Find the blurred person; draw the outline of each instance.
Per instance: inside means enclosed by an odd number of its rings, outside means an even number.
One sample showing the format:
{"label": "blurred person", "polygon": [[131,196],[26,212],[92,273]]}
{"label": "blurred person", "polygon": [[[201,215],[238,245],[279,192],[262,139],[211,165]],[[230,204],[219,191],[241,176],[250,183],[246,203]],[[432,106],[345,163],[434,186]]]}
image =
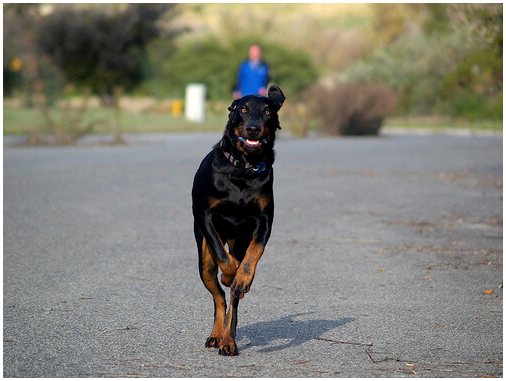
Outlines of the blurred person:
{"label": "blurred person", "polygon": [[249,58],[241,63],[238,72],[235,87],[234,85],[233,96],[236,99],[248,95],[256,95],[267,96],[267,86],[270,79],[269,68],[266,62],[262,60],[262,52],[259,45],[254,44],[249,47]]}

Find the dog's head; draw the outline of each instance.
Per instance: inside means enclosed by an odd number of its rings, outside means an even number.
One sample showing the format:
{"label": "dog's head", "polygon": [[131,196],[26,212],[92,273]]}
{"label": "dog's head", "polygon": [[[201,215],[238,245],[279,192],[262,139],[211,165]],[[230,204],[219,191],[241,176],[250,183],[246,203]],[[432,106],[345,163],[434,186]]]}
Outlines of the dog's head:
{"label": "dog's head", "polygon": [[281,107],[285,99],[284,95],[279,87],[275,85],[271,85],[268,90],[268,97],[251,95],[243,97],[234,101],[228,109],[230,112],[226,132],[232,143],[240,152],[246,155],[263,153],[266,149],[272,149],[274,143],[276,130],[281,128],[279,122],[277,113]]}

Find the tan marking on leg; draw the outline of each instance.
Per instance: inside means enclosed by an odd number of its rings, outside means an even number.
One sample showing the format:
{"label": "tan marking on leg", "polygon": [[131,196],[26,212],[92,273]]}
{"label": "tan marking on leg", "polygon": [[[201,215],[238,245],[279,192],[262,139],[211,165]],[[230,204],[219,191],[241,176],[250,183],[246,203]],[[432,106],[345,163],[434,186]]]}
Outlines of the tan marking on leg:
{"label": "tan marking on leg", "polygon": [[229,239],[231,240],[227,240],[227,244],[229,252],[230,253],[233,255],[234,251],[235,239]]}
{"label": "tan marking on leg", "polygon": [[[216,262],[222,273],[221,278],[222,285],[229,287],[232,282],[235,275],[236,271],[240,264],[224,247],[224,251],[227,257],[227,263],[223,262]],[[211,248],[207,244],[205,237],[204,240],[203,251],[204,247],[211,255]]]}
{"label": "tan marking on leg", "polygon": [[248,292],[250,288],[255,275],[257,265],[265,249],[264,245],[253,240],[248,247],[246,254],[237,271],[233,282],[231,286],[232,291],[236,290],[238,297],[241,298]]}
{"label": "tan marking on leg", "polygon": [[265,210],[265,209],[271,201],[272,199],[271,197],[263,196],[265,197],[260,197],[256,199],[256,202],[259,207],[261,211]]}
{"label": "tan marking on leg", "polygon": [[219,349],[219,354],[229,356],[234,356],[238,355],[238,351],[237,346],[235,342],[236,329],[237,325],[237,316],[239,299],[235,296],[233,290],[231,290],[230,295],[230,303],[225,322],[223,337],[220,342]]}
{"label": "tan marking on leg", "polygon": [[225,249],[229,263],[229,265],[223,264],[224,263],[219,264],[220,270],[222,271],[221,278],[221,283],[225,286],[229,287],[233,280],[240,263],[231,253],[233,253],[233,249],[235,240],[228,240],[227,243],[228,249],[228,253]]}
{"label": "tan marking on leg", "polygon": [[214,307],[214,323],[212,331],[206,342],[206,346],[211,347],[218,347],[223,336],[226,312],[226,301],[224,297],[223,292],[218,282],[217,273],[218,275],[218,268],[212,257],[209,247],[204,237],[202,245],[202,260],[203,270],[202,275],[203,281],[206,287],[211,293],[213,297]]}
{"label": "tan marking on leg", "polygon": [[215,208],[221,204],[225,202],[225,200],[224,199],[212,198],[209,201],[209,206],[211,209]]}

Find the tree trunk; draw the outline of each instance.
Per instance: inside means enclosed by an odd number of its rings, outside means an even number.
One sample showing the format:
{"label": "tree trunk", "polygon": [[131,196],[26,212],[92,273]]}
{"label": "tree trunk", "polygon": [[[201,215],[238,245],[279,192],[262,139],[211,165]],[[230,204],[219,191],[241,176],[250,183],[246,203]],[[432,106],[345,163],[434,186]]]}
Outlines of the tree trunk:
{"label": "tree trunk", "polygon": [[114,113],[115,115],[113,127],[113,144],[126,144],[122,136],[121,127],[120,121],[121,113],[120,99],[123,92],[120,86],[114,88],[113,97]]}

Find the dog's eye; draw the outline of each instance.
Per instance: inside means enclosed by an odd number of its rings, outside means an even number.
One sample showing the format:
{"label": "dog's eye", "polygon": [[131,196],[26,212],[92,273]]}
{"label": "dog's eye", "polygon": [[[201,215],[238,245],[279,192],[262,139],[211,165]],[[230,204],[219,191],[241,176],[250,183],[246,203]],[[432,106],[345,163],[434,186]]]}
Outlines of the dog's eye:
{"label": "dog's eye", "polygon": [[240,112],[244,114],[245,113],[247,113],[247,109],[244,107],[243,106],[240,110]]}
{"label": "dog's eye", "polygon": [[272,110],[266,109],[265,112],[266,115],[269,116],[270,116],[272,112],[270,111]]}

